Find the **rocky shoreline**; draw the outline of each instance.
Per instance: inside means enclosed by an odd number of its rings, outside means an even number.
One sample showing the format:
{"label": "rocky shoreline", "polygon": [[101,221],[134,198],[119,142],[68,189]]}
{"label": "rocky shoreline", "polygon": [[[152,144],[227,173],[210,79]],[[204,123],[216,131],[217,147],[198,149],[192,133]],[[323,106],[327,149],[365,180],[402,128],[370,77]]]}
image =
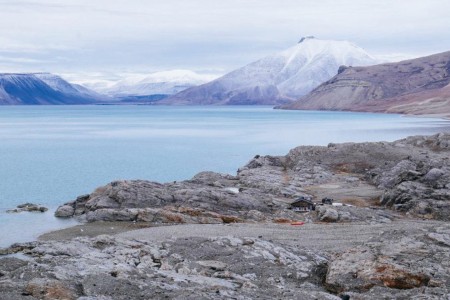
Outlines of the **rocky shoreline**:
{"label": "rocky shoreline", "polygon": [[[128,299],[164,299],[390,299],[397,298],[420,299],[449,299],[450,292],[450,133],[430,136],[415,136],[393,142],[331,144],[326,147],[303,146],[293,149],[285,156],[256,156],[234,176],[209,172],[199,173],[190,180],[162,184],[143,180],[116,181],[61,206],[56,212],[57,217],[75,217],[90,224],[76,228],[70,236],[86,231],[92,233],[68,239],[67,231],[52,235],[45,240],[11,246],[0,253],[13,254],[0,259],[0,290],[7,299]],[[301,196],[311,197],[318,203],[322,197],[331,197],[343,206],[317,205],[314,211],[299,213],[289,209],[290,203]],[[113,224],[129,224],[127,228],[151,227],[127,232],[124,227]],[[300,221],[306,224],[299,227],[290,225]]]}
{"label": "rocky shoreline", "polygon": [[[58,208],[55,215],[59,217],[78,217],[89,222],[98,221],[130,221],[160,223],[214,223],[255,222],[267,221],[278,222],[300,219],[317,222],[326,210],[338,210],[339,216],[334,221],[383,221],[394,218],[398,212],[416,217],[450,221],[450,134],[438,134],[429,137],[415,136],[393,142],[331,144],[327,146],[301,146],[293,149],[285,156],[256,156],[246,165],[239,169],[236,176],[211,172],[201,172],[189,180],[164,184],[145,180],[117,181],[96,189],[92,194],[82,196]],[[334,207],[320,207],[315,214],[298,214],[287,209],[292,200],[302,196],[313,197],[316,201],[323,197],[331,197],[350,206]],[[369,207],[373,210],[362,209]]]}

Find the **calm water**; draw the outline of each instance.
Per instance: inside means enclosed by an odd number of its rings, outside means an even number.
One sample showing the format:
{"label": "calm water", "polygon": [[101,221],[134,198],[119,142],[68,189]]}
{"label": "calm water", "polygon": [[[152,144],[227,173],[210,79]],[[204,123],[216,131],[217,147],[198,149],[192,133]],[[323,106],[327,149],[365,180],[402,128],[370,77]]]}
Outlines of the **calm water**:
{"label": "calm water", "polygon": [[[40,106],[36,107],[0,107],[0,247],[13,242],[31,240],[41,233],[73,224],[73,221],[63,221],[53,218],[52,211],[60,204],[116,179],[147,179],[165,182],[186,179],[203,170],[232,173],[256,154],[285,154],[292,147],[307,144],[325,145],[331,142],[393,140],[415,134],[429,134],[449,130],[450,124],[442,120],[422,118],[409,118],[393,115],[358,113],[286,111],[274,110],[269,107],[164,107],[142,106]],[[4,211],[24,202],[40,203],[52,209],[46,214],[23,213],[7,215]]]}

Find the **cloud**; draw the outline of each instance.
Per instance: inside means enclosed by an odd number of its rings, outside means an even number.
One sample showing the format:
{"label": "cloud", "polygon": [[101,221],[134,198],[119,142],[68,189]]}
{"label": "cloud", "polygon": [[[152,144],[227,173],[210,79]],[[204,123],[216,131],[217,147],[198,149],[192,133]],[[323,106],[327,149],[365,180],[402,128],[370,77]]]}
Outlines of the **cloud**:
{"label": "cloud", "polygon": [[384,62],[397,62],[405,60],[413,59],[421,56],[423,55],[417,54],[416,55],[409,53],[410,54],[404,53],[390,53],[388,54],[380,54],[375,56],[379,61]]}
{"label": "cloud", "polygon": [[29,64],[36,64],[49,63],[49,61],[36,59],[23,57],[9,57],[0,55],[0,63],[10,63]]}
{"label": "cloud", "polygon": [[[398,52],[413,56],[450,50],[450,40],[445,38],[450,30],[450,2],[446,0],[398,0],[394,1],[380,0],[342,0],[338,1],[326,0],[318,1],[314,0],[191,0],[187,1],[171,0],[133,0],[121,1],[99,0],[44,0],[34,1],[0,0],[0,53],[21,53],[22,58],[47,61],[55,57],[62,58],[51,65],[42,65],[43,69],[56,72],[123,72],[142,73],[169,69],[184,68],[197,70],[214,69],[230,70],[264,56],[291,46],[303,35],[314,35],[320,38],[349,40],[366,49],[370,54],[388,56]],[[24,67],[17,61],[17,67]]]}

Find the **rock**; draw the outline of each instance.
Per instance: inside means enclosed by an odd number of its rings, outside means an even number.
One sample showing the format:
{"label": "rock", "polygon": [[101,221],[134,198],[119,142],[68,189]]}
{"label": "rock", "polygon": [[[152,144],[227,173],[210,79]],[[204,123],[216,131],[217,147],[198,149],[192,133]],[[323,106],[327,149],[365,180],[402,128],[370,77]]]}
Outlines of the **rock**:
{"label": "rock", "polygon": [[[449,294],[450,278],[450,256],[448,243],[450,234],[450,226],[443,222],[429,221],[416,227],[414,222],[410,221],[400,226],[389,226],[360,246],[322,251],[306,249],[302,241],[305,237],[300,228],[298,239],[290,243],[284,240],[270,241],[259,238],[240,238],[235,236],[217,237],[195,237],[170,238],[161,241],[139,240],[135,237],[123,238],[105,235],[92,238],[81,237],[63,241],[41,241],[21,247],[27,254],[27,261],[11,257],[0,259],[0,288],[5,299],[23,299],[24,294],[40,299],[129,299],[131,294],[133,298],[154,299],[162,298],[177,299],[215,299],[219,298],[252,299],[282,299],[286,298],[327,299],[393,299],[413,298],[418,295],[425,299],[444,299]],[[358,225],[351,227],[363,236],[369,227]],[[309,230],[312,235],[316,230]]]}
{"label": "rock", "polygon": [[339,216],[338,212],[334,209],[326,207],[321,207],[319,214],[320,221],[327,222],[337,222],[339,218]]}
{"label": "rock", "polygon": [[26,203],[24,204],[18,205],[16,209],[11,210],[7,210],[8,213],[31,212],[45,212],[49,209],[43,206],[31,203]]}
{"label": "rock", "polygon": [[380,180],[380,186],[384,188],[392,188],[400,183],[405,181],[417,179],[421,175],[416,170],[416,164],[409,160],[402,160],[397,164],[390,170],[384,173],[382,178]]}
{"label": "rock", "polygon": [[213,260],[210,260],[206,261],[197,261],[197,262],[200,266],[209,268],[213,270],[220,271],[224,271],[227,265],[225,263],[218,261]]}
{"label": "rock", "polygon": [[55,215],[56,217],[60,217],[64,218],[67,217],[71,217],[74,215],[75,211],[74,207],[69,205],[65,205],[58,207],[59,208],[55,211]]}
{"label": "rock", "polygon": [[77,299],[79,292],[76,287],[67,282],[63,282],[56,280],[36,278],[30,281],[27,285],[25,289],[26,294],[39,299],[55,299],[66,300]]}
{"label": "rock", "polygon": [[[439,183],[439,181],[445,174],[446,173],[442,170],[437,168],[431,168],[433,169],[429,170],[427,174],[423,177],[423,181],[429,184],[430,186],[437,187]],[[448,172],[447,175],[448,177]]]}
{"label": "rock", "polygon": [[1,276],[5,276],[5,273],[8,273],[24,267],[28,265],[28,262],[24,260],[13,257],[5,257],[0,259],[1,264],[0,265],[0,273],[4,275]]}
{"label": "rock", "polygon": [[443,245],[450,247],[450,234],[433,233],[429,233],[427,236],[431,239]]}
{"label": "rock", "polygon": [[376,287],[383,287],[390,288],[391,298],[397,298],[393,291],[426,287],[432,285],[436,287],[442,287],[450,283],[450,268],[448,248],[446,244],[450,227],[446,226],[445,228],[429,229],[436,232],[425,233],[419,231],[407,232],[386,232],[364,245],[334,256],[329,264],[325,282],[328,289],[336,293],[353,292],[367,292]]}
{"label": "rock", "polygon": [[[239,299],[266,298],[281,299],[285,290],[297,295],[320,295],[324,298],[336,299],[321,287],[316,285],[317,279],[315,272],[317,266],[322,263],[323,258],[310,251],[300,250],[296,247],[282,246],[266,241],[258,239],[251,240],[232,237],[176,239],[158,243],[151,243],[132,241],[106,236],[100,236],[95,238],[77,238],[69,241],[57,242],[39,242],[31,252],[30,263],[20,264],[4,275],[1,282],[16,282],[16,286],[8,290],[13,295],[19,295],[24,292],[28,295],[41,299],[104,299],[130,299],[131,294],[132,298],[155,299],[164,297],[172,299],[215,299],[219,293],[221,298],[232,296]],[[33,274],[33,276],[19,274]]]}

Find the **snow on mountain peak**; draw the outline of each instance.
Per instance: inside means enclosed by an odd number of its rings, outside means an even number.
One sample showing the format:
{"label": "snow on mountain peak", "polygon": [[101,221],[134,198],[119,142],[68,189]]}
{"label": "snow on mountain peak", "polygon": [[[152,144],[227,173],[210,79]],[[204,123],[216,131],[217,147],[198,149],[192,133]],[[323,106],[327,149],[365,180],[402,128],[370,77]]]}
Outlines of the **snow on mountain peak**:
{"label": "snow on mountain peak", "polygon": [[194,82],[203,83],[212,80],[216,78],[216,76],[212,76],[208,74],[201,74],[194,72],[190,70],[184,70],[180,69],[176,70],[163,71],[152,73],[145,77],[141,82],[177,82],[196,83]]}
{"label": "snow on mountain peak", "polygon": [[208,74],[200,74],[190,70],[176,69],[177,70],[172,70],[156,72],[145,75],[132,76],[119,81],[114,84],[103,91],[110,95],[119,96],[140,96],[158,94],[174,94],[188,88],[208,82],[217,78],[219,76]]}
{"label": "snow on mountain peak", "polygon": [[376,64],[379,62],[362,49],[347,41],[323,40],[308,36],[301,39],[299,43],[285,50],[263,58],[231,72],[207,84],[187,90],[167,99],[166,103],[185,103],[189,101],[194,103],[221,104],[230,104],[235,103],[244,104],[252,103],[277,104],[294,100],[306,94],[322,83],[336,75],[341,65],[352,66],[363,66]]}
{"label": "snow on mountain peak", "polygon": [[48,73],[23,73],[13,74],[0,74],[0,104],[88,104],[93,103],[101,99],[100,95],[80,86],[73,85],[56,75]]}
{"label": "snow on mountain peak", "polygon": [[362,49],[347,41],[324,40],[311,37],[305,37],[303,41],[285,50],[266,57],[228,74],[225,78],[234,82],[226,85],[238,88],[246,86],[262,86],[267,84],[276,86],[283,96],[295,98],[304,95],[320,84],[337,74],[338,69],[341,65],[352,66],[363,66],[376,64],[378,61]]}

